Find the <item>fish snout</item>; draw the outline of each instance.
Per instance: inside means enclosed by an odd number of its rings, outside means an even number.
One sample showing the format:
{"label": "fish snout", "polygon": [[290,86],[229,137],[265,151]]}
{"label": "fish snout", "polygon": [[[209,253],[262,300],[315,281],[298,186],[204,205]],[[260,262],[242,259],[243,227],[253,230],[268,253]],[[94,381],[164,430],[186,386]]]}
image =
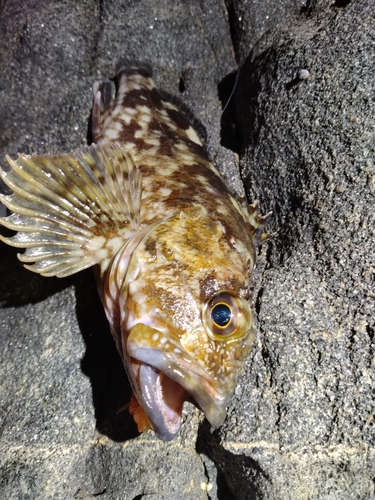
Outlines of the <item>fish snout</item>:
{"label": "fish snout", "polygon": [[133,327],[128,336],[126,345],[129,356],[136,361],[137,373],[131,372],[137,400],[147,415],[158,437],[168,442],[179,432],[181,425],[183,403],[192,399],[203,412],[213,427],[221,426],[226,416],[226,406],[231,395],[223,395],[219,392],[217,381],[193,358],[174,340],[148,325],[138,323]]}

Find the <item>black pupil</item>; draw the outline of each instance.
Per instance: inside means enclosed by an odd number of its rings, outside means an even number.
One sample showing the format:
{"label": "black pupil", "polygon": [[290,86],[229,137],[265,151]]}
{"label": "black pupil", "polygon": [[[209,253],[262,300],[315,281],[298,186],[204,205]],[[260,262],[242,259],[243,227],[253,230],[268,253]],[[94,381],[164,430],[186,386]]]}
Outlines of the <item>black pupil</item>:
{"label": "black pupil", "polygon": [[216,325],[220,327],[224,327],[228,325],[230,322],[232,315],[231,310],[228,305],[222,304],[216,304],[218,305],[214,306],[211,312],[211,316],[212,320]]}

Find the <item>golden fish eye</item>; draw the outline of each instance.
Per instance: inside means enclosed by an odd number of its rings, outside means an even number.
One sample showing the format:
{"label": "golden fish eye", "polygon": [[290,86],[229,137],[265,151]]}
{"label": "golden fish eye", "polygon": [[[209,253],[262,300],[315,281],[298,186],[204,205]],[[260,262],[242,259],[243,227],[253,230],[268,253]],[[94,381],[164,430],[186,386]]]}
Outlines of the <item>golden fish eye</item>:
{"label": "golden fish eye", "polygon": [[203,312],[203,322],[207,332],[213,340],[222,341],[226,341],[236,339],[244,336],[250,328],[252,321],[252,315],[248,303],[243,299],[234,295],[229,292],[221,292],[213,297],[204,307]]}

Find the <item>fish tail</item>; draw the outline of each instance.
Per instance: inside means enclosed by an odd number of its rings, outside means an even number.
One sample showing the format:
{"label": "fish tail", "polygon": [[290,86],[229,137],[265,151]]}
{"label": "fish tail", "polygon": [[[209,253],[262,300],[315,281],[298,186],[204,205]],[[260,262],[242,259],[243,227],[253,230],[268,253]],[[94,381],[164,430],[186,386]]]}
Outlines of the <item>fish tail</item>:
{"label": "fish tail", "polygon": [[92,113],[92,134],[93,142],[102,144],[112,142],[125,143],[132,140],[135,126],[129,127],[130,122],[132,121],[136,112],[136,106],[149,106],[148,99],[148,92],[152,91],[155,87],[152,77],[152,68],[148,63],[120,58],[114,64],[117,82],[117,90],[115,94],[114,88],[110,83],[100,82],[95,83],[93,90],[94,95]]}
{"label": "fish tail", "polygon": [[152,69],[150,64],[126,59],[124,58],[119,58],[114,64],[118,86],[118,91],[116,97],[116,104],[122,104],[122,99],[133,90],[139,91],[152,90],[155,86],[152,77]]}

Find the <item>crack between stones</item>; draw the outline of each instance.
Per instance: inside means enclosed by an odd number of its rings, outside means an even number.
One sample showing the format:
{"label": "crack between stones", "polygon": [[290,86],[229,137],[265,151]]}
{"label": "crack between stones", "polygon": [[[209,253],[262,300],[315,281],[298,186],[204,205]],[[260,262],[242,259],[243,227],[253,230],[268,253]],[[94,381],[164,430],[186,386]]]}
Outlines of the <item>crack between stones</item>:
{"label": "crack between stones", "polygon": [[[207,421],[203,421],[200,426],[196,443],[196,450],[198,454],[206,456],[214,465],[217,472],[216,485],[217,483],[217,500],[264,500],[259,485],[264,482],[269,483],[270,479],[258,463],[249,456],[242,454],[236,454],[229,451],[223,446],[219,432],[217,431],[212,432]],[[204,463],[206,477],[210,475]]]}
{"label": "crack between stones", "polygon": [[233,50],[237,64],[240,65],[240,37],[239,32],[241,28],[239,25],[238,8],[237,3],[233,0],[225,0],[225,6],[227,11],[229,28]]}

